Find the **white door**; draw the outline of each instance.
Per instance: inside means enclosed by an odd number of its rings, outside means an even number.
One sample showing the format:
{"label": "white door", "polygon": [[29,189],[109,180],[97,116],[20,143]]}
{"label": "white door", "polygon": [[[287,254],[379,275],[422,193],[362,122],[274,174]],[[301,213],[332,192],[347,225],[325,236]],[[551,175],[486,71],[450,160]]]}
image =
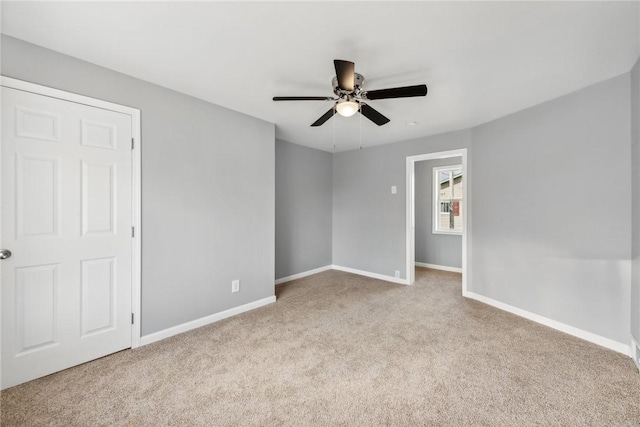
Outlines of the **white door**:
{"label": "white door", "polygon": [[2,216],[2,247],[12,252],[12,256],[1,261],[2,347],[2,389],[9,387],[127,348],[131,347],[132,196],[132,156],[131,151],[132,117],[125,114],[19,90],[2,87]]}

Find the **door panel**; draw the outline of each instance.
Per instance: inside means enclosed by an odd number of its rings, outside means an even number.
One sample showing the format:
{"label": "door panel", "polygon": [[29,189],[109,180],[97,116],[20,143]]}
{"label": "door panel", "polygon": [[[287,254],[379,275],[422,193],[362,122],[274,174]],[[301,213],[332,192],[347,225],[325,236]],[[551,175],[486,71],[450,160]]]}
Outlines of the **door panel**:
{"label": "door panel", "polygon": [[99,164],[83,162],[82,167],[82,213],[83,235],[108,234],[115,234],[115,209],[116,205],[115,200],[116,168],[116,164]]}
{"label": "door panel", "polygon": [[57,321],[58,309],[57,305],[58,271],[58,264],[18,268],[16,276],[17,281],[16,310],[18,355],[51,346],[57,344]]}
{"label": "door panel", "polygon": [[2,389],[131,347],[132,197],[132,155],[131,151],[132,119],[129,115],[23,91],[2,87],[2,245],[14,254],[2,263]]}
{"label": "door panel", "polygon": [[112,330],[114,326],[115,310],[114,298],[115,290],[115,259],[114,257],[91,260],[83,260],[81,264],[82,266],[82,325],[83,337],[92,334]]}
{"label": "door panel", "polygon": [[16,195],[17,209],[16,222],[18,239],[30,238],[53,237],[58,236],[58,223],[59,201],[58,180],[59,158],[24,156],[16,154],[16,184],[17,188]]}

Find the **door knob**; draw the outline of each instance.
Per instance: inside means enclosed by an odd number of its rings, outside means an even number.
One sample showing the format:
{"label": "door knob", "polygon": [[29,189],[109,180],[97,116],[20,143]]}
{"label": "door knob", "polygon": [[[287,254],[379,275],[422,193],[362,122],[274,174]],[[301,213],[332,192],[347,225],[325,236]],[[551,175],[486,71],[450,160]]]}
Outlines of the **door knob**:
{"label": "door knob", "polygon": [[0,260],[10,258],[12,254],[10,250],[4,249],[0,249]]}

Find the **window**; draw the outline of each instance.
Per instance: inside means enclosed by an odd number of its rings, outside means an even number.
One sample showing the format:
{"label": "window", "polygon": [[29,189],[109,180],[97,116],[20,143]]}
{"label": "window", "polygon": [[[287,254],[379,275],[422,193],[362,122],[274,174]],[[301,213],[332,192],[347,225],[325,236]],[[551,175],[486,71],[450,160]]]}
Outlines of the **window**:
{"label": "window", "polygon": [[433,233],[440,234],[461,234],[463,222],[462,212],[463,194],[463,178],[461,165],[452,165],[454,166],[436,167],[433,170],[434,192],[434,210]]}

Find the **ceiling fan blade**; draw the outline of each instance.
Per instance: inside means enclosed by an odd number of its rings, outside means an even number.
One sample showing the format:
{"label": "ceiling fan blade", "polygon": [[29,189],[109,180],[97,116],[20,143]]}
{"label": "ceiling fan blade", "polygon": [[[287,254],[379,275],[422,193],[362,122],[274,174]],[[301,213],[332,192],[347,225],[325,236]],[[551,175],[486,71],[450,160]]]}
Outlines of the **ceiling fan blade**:
{"label": "ceiling fan blade", "polygon": [[366,104],[361,103],[359,112],[364,116],[375,123],[376,125],[381,126],[389,122],[391,120],[386,117],[373,108]]}
{"label": "ceiling fan blade", "polygon": [[277,96],[273,97],[273,101],[330,101],[338,99],[331,97],[314,96]]}
{"label": "ceiling fan blade", "polygon": [[334,64],[339,88],[346,91],[354,91],[354,74],[355,64],[349,61],[339,60],[335,59]]}
{"label": "ceiling fan blade", "polygon": [[321,126],[323,124],[336,114],[335,107],[335,106],[329,110],[322,116],[312,124],[310,125],[313,127]]}
{"label": "ceiling fan blade", "polygon": [[364,97],[369,100],[396,98],[411,97],[426,96],[427,92],[427,86],[425,84],[412,86],[402,87],[385,89],[369,91],[364,94]]}

